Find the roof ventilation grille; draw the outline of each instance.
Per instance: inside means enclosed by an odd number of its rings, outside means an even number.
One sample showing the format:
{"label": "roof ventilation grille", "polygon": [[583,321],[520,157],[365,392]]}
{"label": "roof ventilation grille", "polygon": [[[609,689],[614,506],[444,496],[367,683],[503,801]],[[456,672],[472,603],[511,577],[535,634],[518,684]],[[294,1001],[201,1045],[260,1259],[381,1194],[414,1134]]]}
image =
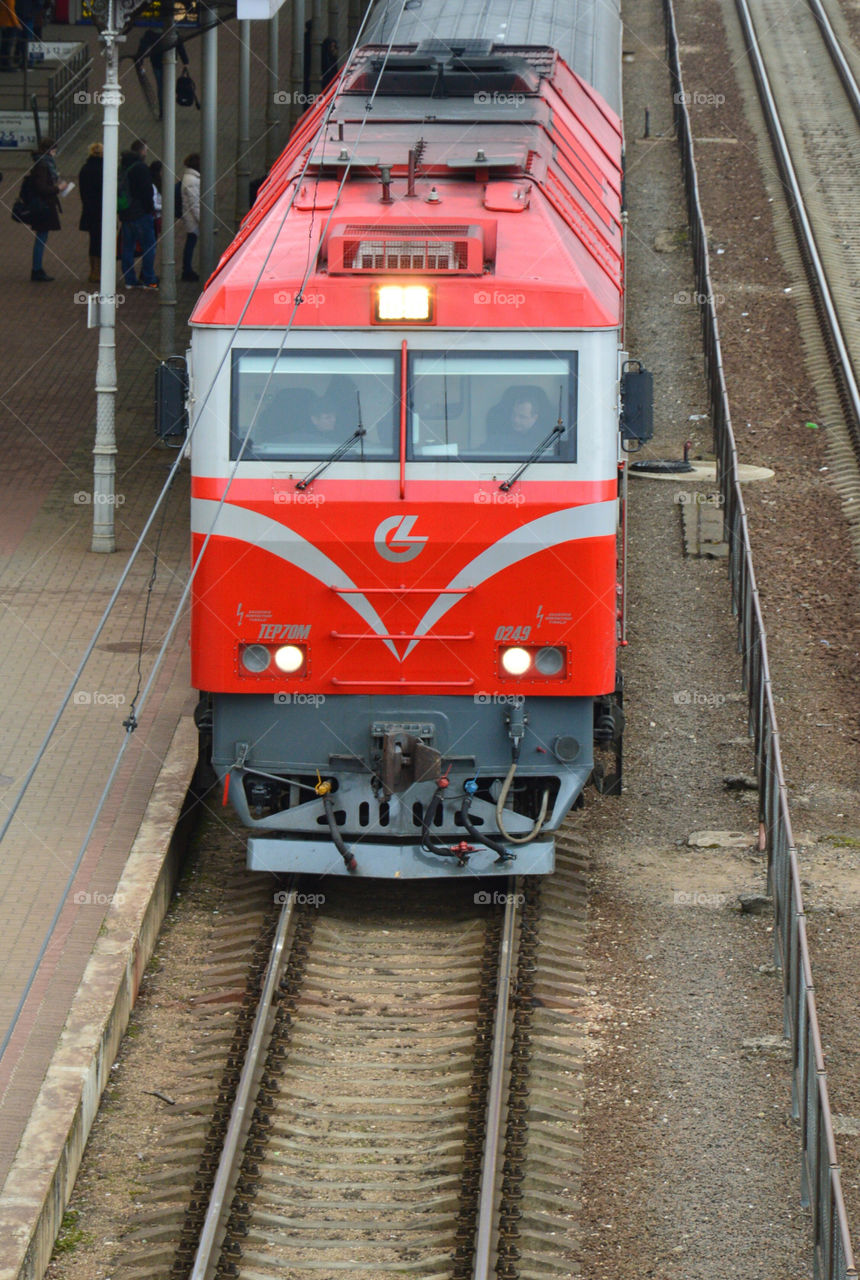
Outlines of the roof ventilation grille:
{"label": "roof ventilation grille", "polygon": [[459,225],[421,226],[393,226],[341,224],[333,229],[327,239],[328,269],[330,273],[454,273],[481,274],[483,269],[483,235],[480,226]]}

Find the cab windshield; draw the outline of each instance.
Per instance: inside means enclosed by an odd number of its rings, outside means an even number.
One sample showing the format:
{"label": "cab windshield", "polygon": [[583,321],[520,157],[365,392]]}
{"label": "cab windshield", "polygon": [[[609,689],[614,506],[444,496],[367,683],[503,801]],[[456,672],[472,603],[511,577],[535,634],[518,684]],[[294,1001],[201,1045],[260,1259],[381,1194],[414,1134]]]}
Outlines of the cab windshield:
{"label": "cab windshield", "polygon": [[256,350],[238,352],[234,358],[232,385],[231,458],[249,460],[325,459],[363,424],[367,434],[355,444],[355,456],[377,461],[394,458],[399,415],[397,368],[400,353],[374,352],[282,352]]}
{"label": "cab windshield", "polygon": [[[363,426],[365,434],[355,441],[346,458],[372,461],[397,459],[401,416],[401,352],[341,350],[242,350],[233,357],[231,429],[231,458],[250,461],[325,460]],[[565,430],[544,451],[540,461],[576,461],[576,352],[474,352],[460,351],[407,352],[406,453],[410,460],[523,461],[530,458],[560,420]]]}
{"label": "cab windshield", "polygon": [[526,460],[561,420],[565,431],[543,456],[543,460],[575,461],[575,405],[576,353],[495,353],[434,352],[409,354],[408,457],[415,459],[463,458],[473,460]]}

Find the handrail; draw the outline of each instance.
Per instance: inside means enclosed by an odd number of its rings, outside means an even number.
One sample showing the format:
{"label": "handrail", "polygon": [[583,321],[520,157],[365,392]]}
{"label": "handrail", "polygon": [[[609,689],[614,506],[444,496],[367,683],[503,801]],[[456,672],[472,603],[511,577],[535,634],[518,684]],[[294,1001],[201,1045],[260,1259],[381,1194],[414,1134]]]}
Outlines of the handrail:
{"label": "handrail", "polygon": [[764,625],[754,571],[748,525],[738,477],[737,449],[732,427],[710,268],[706,232],[699,197],[691,128],[682,81],[672,0],[663,0],[677,137],[681,154],[696,275],[720,491],[723,501],[733,611],[738,619],[738,643],[749,706],[749,730],[754,742],[759,801],[759,839],[768,861],[768,888],[774,899],[774,942],[776,963],[782,970],[784,1030],[792,1044],[792,1111],[801,1132],[801,1204],[811,1207],[815,1280],[858,1280],[838,1167],[809,954],[799,870],[781,757]]}
{"label": "handrail", "polygon": [[363,595],[378,594],[392,594],[396,595],[409,594],[425,594],[437,596],[448,594],[464,595],[474,592],[475,588],[471,586],[438,588],[416,587],[402,584],[397,587],[380,586],[374,587],[353,587],[347,588],[335,586],[330,587],[336,594],[359,594]]}
{"label": "handrail", "polygon": [[358,633],[341,633],[333,630],[330,634],[332,639],[351,640],[381,640],[402,641],[425,640],[452,641],[471,640],[475,638],[475,632],[471,631],[467,633],[433,634],[379,633],[374,632]]}

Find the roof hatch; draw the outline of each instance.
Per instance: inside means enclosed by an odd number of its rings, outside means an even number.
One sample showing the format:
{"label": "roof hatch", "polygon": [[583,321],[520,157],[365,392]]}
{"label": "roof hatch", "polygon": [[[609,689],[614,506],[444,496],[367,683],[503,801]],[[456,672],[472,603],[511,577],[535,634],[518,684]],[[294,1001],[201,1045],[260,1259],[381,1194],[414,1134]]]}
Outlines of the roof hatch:
{"label": "roof hatch", "polygon": [[541,71],[527,58],[486,41],[464,41],[457,44],[429,40],[417,45],[390,52],[366,47],[359,56],[357,68],[344,87],[344,93],[375,94],[379,96],[446,98],[474,98],[478,93],[534,96],[540,92]]}

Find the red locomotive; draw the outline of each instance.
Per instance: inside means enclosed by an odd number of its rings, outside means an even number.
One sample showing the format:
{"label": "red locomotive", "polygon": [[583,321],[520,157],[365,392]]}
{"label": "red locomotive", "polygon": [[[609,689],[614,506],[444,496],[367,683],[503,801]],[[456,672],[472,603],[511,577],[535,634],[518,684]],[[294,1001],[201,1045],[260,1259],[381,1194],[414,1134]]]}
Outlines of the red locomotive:
{"label": "red locomotive", "polygon": [[623,297],[622,130],[609,98],[620,68],[618,15],[595,3],[597,64],[608,68],[603,94],[554,48],[518,32],[449,33],[451,4],[427,2],[398,25],[394,44],[383,14],[375,43],[360,47],[341,77],[304,117],[197,303],[192,319],[193,682],[203,693],[214,764],[249,835],[250,867],[393,877],[552,871],[553,834],[593,772],[595,736],[619,749],[616,660],[619,637],[619,441],[646,432],[642,424],[619,429]]}

